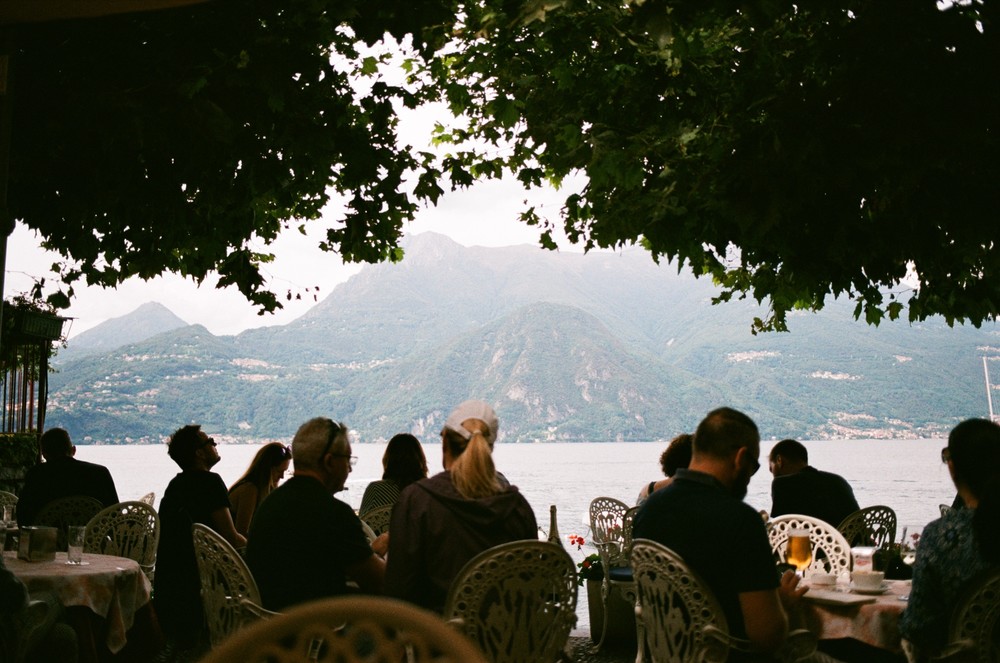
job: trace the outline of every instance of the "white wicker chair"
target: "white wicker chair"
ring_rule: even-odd
[[[389,526],[392,509],[392,505],[388,505],[370,510],[360,517],[363,522],[367,524],[374,533],[377,536],[389,531]]]
[[[276,614],[263,609],[259,590],[249,569],[237,551],[220,535],[204,524],[194,523],[192,527],[195,554],[200,576],[202,601],[212,647],[218,647],[232,634],[259,617]]]
[[[487,663],[487,659],[467,638],[443,622],[439,616],[407,603],[393,599],[357,596],[336,598],[304,604],[270,619],[248,626],[202,659],[201,663],[256,663],[266,661],[270,663],[402,663]]]
[[[813,552],[813,560],[808,569],[838,575],[852,568],[852,559],[849,543],[835,527],[824,521],[800,514],[788,514],[772,518],[765,524],[772,550],[779,560],[784,561],[790,529],[804,529],[808,530]],[[822,555],[817,553],[822,550]]]
[[[881,547],[887,544],[895,543],[896,538],[897,520],[895,512],[889,506],[877,505],[858,510],[846,517],[837,527],[851,546],[868,546]]]
[[[87,523],[84,544],[84,552],[124,557],[135,560],[151,582],[153,581],[160,530],[159,516],[151,506],[139,501],[128,501],[115,504],[100,511]]]
[[[577,588],[575,563],[564,549],[552,543],[534,540],[525,540],[503,544],[484,551],[469,561],[454,579],[446,601],[443,614],[445,619],[459,627],[485,654],[492,663],[522,663],[529,660],[538,663],[551,663],[561,659],[576,619]]]
[[[652,540],[636,539],[632,551],[632,562],[639,598],[637,617],[644,625],[644,645],[654,663],[713,663],[727,660],[731,648],[748,652],[750,642],[730,636],[725,616],[715,596],[703,580],[672,550]],[[781,661],[798,661],[811,655],[816,651],[817,638],[806,630],[792,631],[778,656]]]

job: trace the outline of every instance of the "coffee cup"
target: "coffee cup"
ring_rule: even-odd
[[[884,580],[884,572],[872,571],[855,571],[852,575],[852,581],[854,586],[859,589],[866,590],[875,590],[881,588]]]
[[[833,574],[818,572],[810,575],[809,578],[809,584],[815,586],[831,586],[836,584],[837,580],[837,576]]]

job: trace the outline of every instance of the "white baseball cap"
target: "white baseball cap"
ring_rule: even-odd
[[[498,418],[493,408],[485,402],[480,400],[467,400],[456,407],[447,418],[444,427],[457,433],[467,440],[471,438],[472,432],[463,427],[462,423],[470,419],[476,419],[485,423],[488,429],[484,436],[487,442],[491,445],[495,442],[498,430]]]

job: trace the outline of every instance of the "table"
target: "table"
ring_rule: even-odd
[[[112,654],[120,651],[126,646],[126,634],[133,624],[136,612],[151,601],[151,585],[136,561],[127,558],[87,553],[83,554],[84,565],[68,565],[65,552],[57,552],[54,560],[46,562],[29,562],[18,559],[14,552],[4,552],[4,565],[26,585],[29,593],[51,592],[67,608],[78,606],[87,608],[103,619],[106,626],[105,644]]]
[[[907,604],[901,597],[909,594],[911,581],[888,581],[887,593],[866,597],[875,601],[858,605],[833,605],[817,602],[823,588],[815,587],[817,596],[810,600],[808,592],[802,602],[807,628],[821,639],[832,639],[851,638],[882,649],[897,653],[901,651],[901,638],[898,627],[899,619]],[[853,597],[860,596],[855,594],[844,594]],[[843,591],[847,587],[837,587]]]

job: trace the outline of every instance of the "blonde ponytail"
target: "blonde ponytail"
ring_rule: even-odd
[[[492,457],[492,448],[487,441],[483,431],[476,429],[467,442],[458,434],[450,430],[444,431],[453,459],[449,468],[453,484],[461,496],[467,499],[475,499],[501,493],[501,488],[496,476],[495,466]]]

